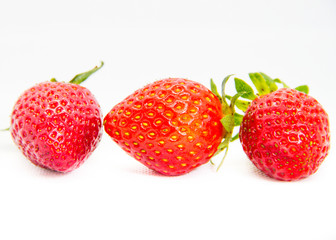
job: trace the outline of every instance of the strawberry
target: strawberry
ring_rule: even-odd
[[[58,82],[54,79],[48,82],[43,82],[26,90],[19,98],[15,104],[11,117],[11,124],[10,129],[12,137],[15,143],[25,156],[34,164],[41,167],[60,172],[69,172],[79,167],[95,149],[101,138],[102,134],[102,113],[99,105],[95,98],[89,90],[79,85],[83,81],[103,66],[103,61],[102,65],[91,70],[77,75],[68,83]]]
[[[130,155],[149,168],[154,170],[164,175],[172,176],[181,175],[189,172],[201,165],[207,163],[216,152],[223,138],[227,133],[220,120],[224,117],[222,110],[225,105],[208,89],[204,86],[196,82],[190,80],[179,78],[169,78],[154,82],[136,91],[114,107],[104,118],[104,129],[118,145]]]
[[[268,76],[262,73],[251,73],[250,78],[259,91],[260,96],[255,96],[253,90],[243,81],[236,78],[236,90],[246,92],[241,96],[252,100],[251,105],[247,108],[240,127],[239,136],[243,149],[248,157],[256,167],[270,177],[280,180],[288,181],[301,179],[315,173],[327,155],[330,145],[330,139],[328,115],[317,100],[308,95],[308,87],[304,86],[293,89],[284,84],[285,88],[277,89],[276,83],[284,83],[278,79],[272,79]]]

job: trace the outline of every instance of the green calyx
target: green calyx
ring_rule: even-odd
[[[103,67],[104,63],[105,62],[101,61],[101,65],[99,66],[100,67],[96,66],[92,69],[88,71],[78,74],[71,80],[68,82],[74,84],[78,84],[78,85],[85,81],[87,78],[97,71]],[[58,81],[54,78],[53,78],[49,81],[53,82],[57,82]]]
[[[229,147],[229,143],[237,139],[239,135],[232,137],[234,127],[240,125],[242,120],[243,116],[235,112],[235,106],[238,98],[246,93],[245,91],[239,92],[232,97],[229,98],[230,104],[226,101],[225,86],[228,81],[232,75],[228,75],[222,82],[222,96],[218,92],[217,87],[211,78],[211,91],[217,96],[220,101],[222,105],[222,110],[224,117],[220,120],[226,132],[223,140],[218,147],[217,152],[214,154],[216,155],[225,150],[224,156],[217,169],[218,170],[222,165],[227,154]],[[214,163],[211,161],[212,165]]]
[[[234,78],[235,84],[235,88],[238,94],[239,93],[245,92],[240,96],[246,100],[236,100],[236,107],[244,112],[245,112],[250,104],[257,96],[266,95],[275,91],[279,88],[277,84],[281,84],[285,88],[290,88],[286,83],[282,81],[278,78],[273,79],[264,73],[260,72],[256,72],[254,73],[249,73],[250,80],[251,80],[257,91],[256,95],[252,87],[243,80],[238,78]],[[295,88],[297,90],[307,94],[309,93],[309,88],[306,84]],[[232,97],[228,95],[224,95],[227,99],[231,99]]]
[[[236,112],[235,107],[245,113],[248,108],[253,100],[259,96],[266,95],[275,91],[279,88],[277,84],[281,84],[285,89],[290,87],[278,78],[273,79],[264,73],[260,72],[253,73],[249,73],[249,77],[258,92],[256,94],[252,87],[243,80],[236,77],[234,78],[235,88],[237,92],[234,96],[227,95],[225,92],[225,86],[228,81],[232,75],[225,77],[222,83],[222,96],[218,92],[217,87],[212,79],[210,80],[211,86],[211,91],[217,96],[220,101],[222,105],[222,111],[224,116],[221,120],[221,122],[226,131],[226,134],[221,142],[215,155],[225,150],[224,156],[217,169],[218,170],[222,165],[227,154],[229,146],[229,143],[239,138],[239,133],[233,136],[233,131],[236,126],[240,126],[244,116]],[[309,90],[308,85],[303,85],[295,88],[297,90],[308,94]],[[226,99],[230,101],[230,104],[227,103]],[[239,99],[240,97],[245,100]],[[212,165],[214,163],[211,161]]]

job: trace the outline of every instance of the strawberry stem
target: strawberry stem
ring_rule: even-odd
[[[96,66],[92,69],[86,72],[81,73],[76,75],[69,83],[77,84],[81,84],[83,82],[91,75],[103,67],[104,63],[105,62],[101,61],[101,65],[100,67]]]

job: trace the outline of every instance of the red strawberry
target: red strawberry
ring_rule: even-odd
[[[103,66],[103,61],[101,67],[96,67],[90,71],[76,75],[70,83],[58,82],[54,79],[49,82],[43,82],[25,91],[19,98],[14,106],[11,118],[11,125],[10,130],[14,141],[25,156],[33,163],[38,166],[60,172],[69,172],[79,167],[95,149],[101,138],[102,132],[102,113],[99,104],[89,90],[79,85],[82,82],[93,73]]]
[[[327,114],[317,100],[306,94],[290,88],[283,88],[278,90],[269,88],[271,83],[280,82],[280,80],[273,80],[264,74],[255,73],[249,75],[258,88],[264,91],[262,95],[254,99],[248,108],[243,118],[240,130],[240,140],[244,151],[256,167],[269,176],[275,179],[289,181],[304,178],[316,172],[318,168],[327,155],[330,146],[329,123]],[[248,87],[245,88],[251,97],[252,93]],[[262,85],[267,87],[261,89]],[[238,82],[243,80],[236,79]]]
[[[189,172],[200,165],[207,163],[216,152],[226,132],[221,123],[221,118],[223,117],[221,101],[208,89],[202,85],[193,81],[180,78],[170,78],[157,81],[142,88],[136,91],[114,107],[104,118],[104,126],[105,130],[119,146],[136,159],[148,167],[156,171],[165,175],[181,175]]]

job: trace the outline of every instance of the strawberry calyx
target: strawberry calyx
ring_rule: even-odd
[[[264,73],[260,72],[257,72],[253,73],[249,73],[249,76],[253,84],[257,90],[257,94],[254,93],[253,88],[249,85],[243,80],[238,78],[234,78],[236,91],[239,93],[240,92],[247,92],[241,96],[244,98],[252,101],[258,96],[266,95],[275,91],[278,90],[278,82],[280,85],[281,83],[284,88],[290,88],[286,83],[282,81],[278,78],[274,78],[274,79]],[[307,85],[302,85],[295,88],[295,89],[301,92],[308,94],[309,90],[309,89]],[[225,97],[230,98],[230,95]]]
[[[92,69],[88,71],[81,73],[80,73],[73,77],[73,79],[68,82],[70,83],[79,85],[83,82],[94,73],[103,67],[104,63],[105,62],[101,61],[101,65],[99,66],[100,67],[96,66]],[[53,82],[57,82],[58,81],[54,78],[53,78],[49,81]]]
[[[249,106],[252,101],[259,96],[266,95],[275,91],[279,89],[277,84],[282,84],[282,88],[291,88],[287,84],[278,78],[273,79],[264,73],[260,72],[253,73],[249,73],[250,79],[257,90],[256,95],[252,87],[243,80],[238,78],[234,78],[235,84],[235,88],[237,93],[246,92],[240,96],[247,100],[240,100],[240,99],[236,101],[236,107],[242,111],[245,112]],[[295,88],[297,90],[306,94],[310,93],[309,92],[309,87],[306,85],[302,85]],[[228,99],[232,98],[229,94],[224,96]]]
[[[243,91],[239,92],[229,99],[230,101],[230,105],[226,100],[225,88],[226,84],[232,75],[227,75],[222,82],[222,87],[221,91],[222,95],[218,93],[217,87],[212,79],[210,80],[211,86],[211,90],[214,94],[220,101],[222,105],[222,110],[224,117],[220,120],[226,132],[222,141],[217,149],[216,155],[224,151],[224,155],[217,169],[218,170],[220,169],[228,152],[229,147],[229,143],[238,138],[232,136],[234,127],[239,123],[240,124],[242,117],[241,115],[235,112],[235,106],[237,101],[239,97],[245,94],[247,92]],[[211,160],[209,161],[214,164]]]
[[[242,122],[244,115],[237,113],[235,109],[236,107],[244,113],[245,113],[248,108],[253,100],[259,96],[266,95],[275,91],[279,89],[277,84],[281,84],[285,88],[290,88],[287,84],[278,78],[274,79],[262,72],[257,72],[253,73],[249,73],[249,77],[253,84],[257,90],[256,94],[251,86],[241,79],[236,77],[234,79],[235,84],[235,88],[237,92],[234,96],[227,95],[225,92],[225,86],[228,81],[232,75],[225,77],[222,83],[222,95],[219,94],[216,85],[211,78],[211,91],[217,96],[220,101],[222,105],[222,111],[224,116],[221,120],[221,122],[226,131],[226,133],[215,154],[216,155],[223,151],[225,151],[224,155],[217,169],[218,170],[222,165],[227,154],[229,147],[229,143],[234,141],[239,138],[239,133],[233,136],[233,131],[236,126],[240,126]],[[302,85],[295,88],[297,90],[308,94],[309,90],[308,85]],[[230,101],[230,104],[227,103],[226,99]],[[245,100],[239,99],[240,97]],[[210,162],[214,164],[211,160]]]

